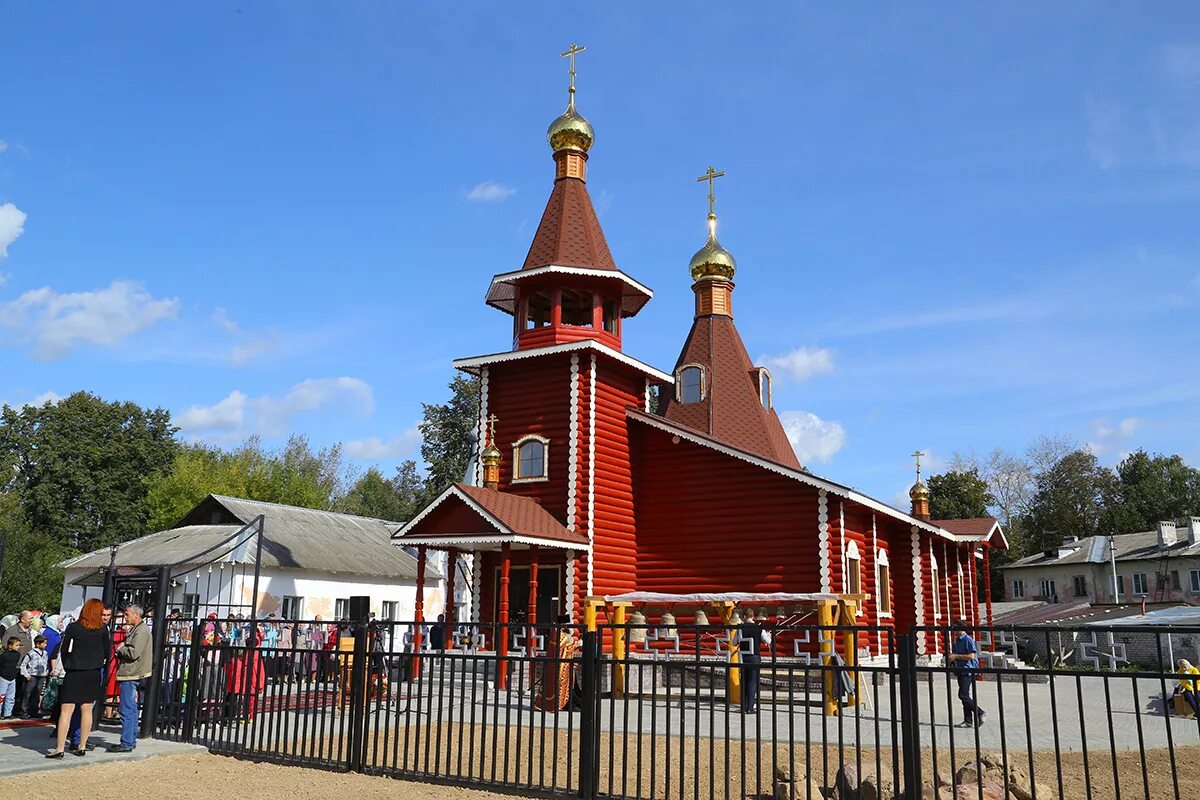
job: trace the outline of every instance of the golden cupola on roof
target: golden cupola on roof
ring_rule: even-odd
[[[547,139],[555,153],[570,150],[587,153],[594,141],[594,131],[590,123],[575,109],[573,90],[566,111],[554,120],[550,125],[547,132]]]
[[[709,234],[708,241],[695,254],[690,261],[689,268],[693,281],[710,280],[721,280],[732,281],[736,271],[736,261],[730,252],[720,245],[716,237],[716,215],[711,213],[708,218],[709,226]]]
[[[929,499],[930,493],[926,484],[918,478],[917,482],[911,487],[909,494],[911,500],[923,500],[927,501]]]

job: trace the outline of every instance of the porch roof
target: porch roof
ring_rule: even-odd
[[[393,536],[403,546],[424,546],[442,549],[456,548],[474,551],[495,550],[506,544],[522,547],[541,546],[568,549],[586,549],[589,543],[585,535],[567,529],[537,502],[530,498],[486,488],[457,483],[447,488],[419,514]]]

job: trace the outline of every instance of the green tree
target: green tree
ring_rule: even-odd
[[[48,537],[34,533],[25,522],[19,498],[15,492],[0,494],[0,536],[7,534],[2,575],[0,575],[0,608],[4,614],[25,609],[57,610],[61,601],[63,573],[55,564],[75,554],[74,550],[63,545]]]
[[[1083,448],[1065,455],[1037,477],[1037,488],[1029,511],[1027,524],[1026,553],[1057,546],[1067,536],[1088,537],[1101,532],[1105,498],[1111,495],[1115,488],[1116,479],[1111,470],[1101,466],[1093,453]]]
[[[997,502],[989,490],[987,482],[982,478],[975,467],[965,470],[950,470],[942,474],[931,476],[929,480],[930,502],[930,516],[935,519],[963,519],[989,516],[989,508]]]
[[[211,445],[198,443],[182,447],[169,472],[149,482],[147,505],[151,530],[165,529],[175,524],[200,501],[210,493],[312,508],[331,509],[338,503],[338,488],[346,482],[340,447],[332,447],[314,453],[304,437],[293,436],[280,452],[266,451],[255,436],[230,452]]]
[[[451,484],[462,480],[471,456],[473,432],[478,419],[480,399],[480,387],[478,378],[456,375],[449,385],[451,397],[446,404],[423,404],[423,420],[418,426],[423,438],[421,455],[428,467],[425,489],[425,497],[433,497]]]
[[[1105,533],[1119,534],[1153,529],[1156,522],[1200,513],[1200,471],[1188,466],[1180,456],[1149,455],[1142,449],[1124,458],[1116,467],[1116,480],[1105,495],[1102,525]]]
[[[177,447],[168,411],[161,409],[146,409],[132,402],[108,402],[86,392],[77,392],[55,404],[15,409],[5,405],[0,413],[0,458],[11,468],[7,489],[17,492],[30,533],[64,548],[89,550],[144,535],[147,521],[147,481],[163,474],[171,466]]]
[[[390,521],[406,521],[404,505],[393,483],[385,478],[378,468],[372,466],[354,484],[338,504],[338,510],[347,513]]]

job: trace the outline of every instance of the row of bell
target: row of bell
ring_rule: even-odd
[[[644,643],[647,638],[647,620],[641,609],[635,607],[627,620],[631,628],[628,637],[629,643]],[[668,638],[676,635],[677,620],[673,613],[668,608],[660,617],[659,637]],[[710,624],[708,616],[703,607],[695,611],[694,626],[706,626]],[[750,614],[744,619],[736,606],[731,613],[728,626],[740,626],[745,620],[751,618]],[[754,619],[767,619],[766,609],[761,607],[752,615]],[[798,608],[796,613],[801,613]]]

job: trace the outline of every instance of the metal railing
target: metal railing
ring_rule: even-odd
[[[886,627],[766,625],[769,641],[750,642],[738,626],[601,625],[591,632],[572,625],[454,625],[370,620],[358,603],[348,624],[308,621],[258,624],[267,635],[256,647],[231,643],[238,620],[176,620],[162,647],[158,699],[149,724],[157,737],[203,743],[215,752],[346,771],[501,788],[531,795],[696,800],[723,798],[931,797],[938,785],[954,797],[1083,798],[1179,798],[1200,796],[1199,777],[1186,764],[1200,742],[1200,721],[1175,714],[1190,709],[1174,687],[1200,676],[1177,675],[1167,660],[1194,652],[1200,629],[1116,627],[971,629],[981,654],[977,667],[947,660],[960,632],[925,626],[900,635]],[[834,639],[855,645],[848,665],[828,643]],[[972,703],[987,713],[962,725]]]

